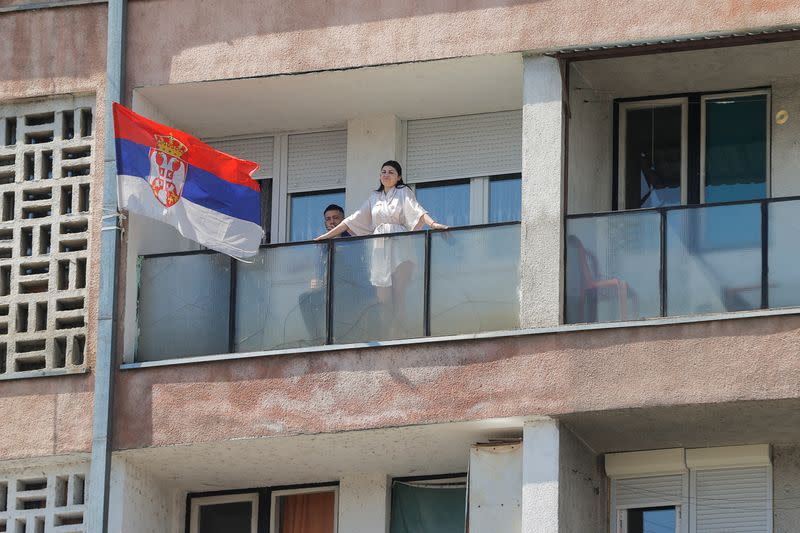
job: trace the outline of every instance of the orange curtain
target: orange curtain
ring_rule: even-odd
[[[281,522],[280,533],[333,533],[335,517],[335,493],[330,491],[315,493],[289,495],[281,497]]]

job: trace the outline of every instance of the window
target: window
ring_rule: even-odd
[[[191,499],[190,533],[258,533],[258,506],[259,496],[257,492],[195,498]]]
[[[416,197],[420,204],[425,207],[436,221],[451,226],[461,226],[470,224],[470,185],[469,180],[459,180],[461,181],[421,183],[416,186]]]
[[[519,220],[521,208],[521,192],[520,188],[522,119],[521,111],[505,111],[496,113],[489,113],[407,121],[406,126],[406,146],[405,177],[407,183],[415,185],[417,198],[436,220],[450,226]]]
[[[442,479],[397,479],[392,482],[390,533],[465,533],[466,498],[466,479],[460,476]]]
[[[630,509],[625,512],[623,529],[622,533],[674,533],[678,531],[677,526],[677,508],[674,506],[665,507]]]
[[[521,218],[521,178],[519,174],[510,174],[512,175],[494,177],[489,179],[489,202],[488,223],[495,223],[513,221],[519,221]]]
[[[703,143],[703,165],[701,169],[701,201],[708,203],[767,198],[768,143],[769,105],[765,91],[749,94],[704,96],[702,100],[703,106],[703,128],[705,132]]]
[[[262,224],[267,242],[280,242],[311,239],[323,232],[322,209],[331,203],[336,203],[344,207],[344,196],[347,132],[342,130],[285,134],[241,138],[209,140],[209,145],[232,155],[257,162],[260,167],[253,177],[261,180],[262,196]],[[325,195],[331,195],[332,201],[325,201]]]
[[[769,90],[714,94],[693,94],[678,98],[619,101],[617,150],[616,203],[622,209],[650,208],[684,204],[711,203],[766,198],[769,194]]]
[[[770,533],[772,529],[772,470],[768,445],[749,445],[715,448],[657,450],[606,455],[606,473],[611,479],[611,493],[613,514],[611,531],[618,533],[703,533],[713,531],[732,533]]]
[[[290,200],[290,241],[299,241],[310,240],[325,232],[323,212],[328,205],[335,204],[344,208],[345,194],[344,190],[337,190],[315,193],[303,193],[291,195]]]
[[[338,486],[334,484],[289,488],[263,488],[238,491],[234,493],[218,494],[189,494],[190,502],[187,512],[189,521],[188,533],[337,533],[338,501]]]
[[[337,488],[331,489],[308,488],[310,489],[296,489],[277,491],[272,493],[271,533],[335,533],[337,529],[337,502],[338,492]]]

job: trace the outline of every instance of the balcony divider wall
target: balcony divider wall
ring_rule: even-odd
[[[514,329],[519,325],[519,265],[520,223],[512,222],[415,232],[266,245],[247,263],[209,250],[140,256],[139,261],[138,333],[135,358],[136,362],[215,354],[256,352],[336,344],[356,343]]]
[[[797,251],[796,240],[800,226],[800,197],[779,198],[574,215],[567,216],[566,227],[565,323],[590,323],[646,319],[659,317],[697,315],[785,307],[800,306],[800,279],[796,274],[800,257]]]

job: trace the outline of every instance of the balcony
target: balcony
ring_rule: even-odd
[[[566,223],[566,289],[565,314],[567,323],[589,323],[778,308],[800,306],[800,279],[797,275],[796,241],[800,225],[800,197],[787,197],[763,200],[648,209],[568,216]]]
[[[226,353],[262,352],[335,344],[346,344],[506,330],[518,328],[520,226],[517,222],[453,228],[447,231],[427,231],[264,246],[252,263],[239,262],[221,254],[203,251],[148,255],[140,258],[138,309],[138,333],[135,358],[137,362]]]

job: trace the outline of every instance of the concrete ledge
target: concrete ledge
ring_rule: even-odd
[[[27,4],[13,5],[4,7],[0,7],[0,14],[4,13],[25,11],[64,7],[76,6],[103,3],[107,3],[109,0],[53,0],[49,1],[33,1]]]
[[[407,346],[470,340],[505,338],[571,332],[589,331],[676,325],[777,316],[800,315],[800,308],[747,311],[695,316],[669,317],[622,322],[564,325],[542,328],[533,328],[457,335],[347,344],[327,345],[289,349],[254,352],[219,354],[167,359],[159,361],[135,362],[124,363],[119,367],[123,370],[127,370],[254,358],[272,356],[323,353],[369,348]]]
[[[0,381],[6,381],[26,379],[34,378],[53,377],[71,375],[84,375],[89,373],[89,369],[84,367],[85,368],[69,369],[59,369],[37,370],[18,372],[7,375],[0,375]]]

